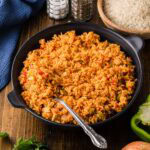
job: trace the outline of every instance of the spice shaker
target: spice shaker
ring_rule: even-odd
[[[94,0],[71,0],[71,9],[73,18],[78,21],[86,21],[91,19],[93,14],[94,4]]]
[[[47,0],[47,12],[50,18],[56,19],[56,20],[65,18],[69,12],[69,0]]]

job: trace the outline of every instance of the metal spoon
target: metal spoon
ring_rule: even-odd
[[[107,147],[107,143],[105,139],[100,135],[95,132],[93,128],[92,128],[83,121],[70,107],[62,100],[58,98],[54,98],[54,100],[55,100],[63,105],[70,113],[77,122],[82,128],[86,134],[90,137],[93,144],[97,147],[102,149],[106,149]]]

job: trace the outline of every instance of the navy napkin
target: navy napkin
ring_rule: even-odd
[[[30,17],[36,14],[42,6],[43,5],[45,0],[0,0],[0,90],[9,82],[10,78],[10,71],[12,63],[12,57],[14,53],[15,49],[18,39],[22,24]]]

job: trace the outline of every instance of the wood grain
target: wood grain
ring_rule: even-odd
[[[12,89],[10,82],[0,93],[0,131],[4,131],[9,132],[12,143],[0,139],[0,150],[12,150],[12,144],[20,137],[28,138],[34,135],[40,140],[47,143],[49,146],[50,150],[99,150],[94,147],[87,136],[80,130],[62,130],[49,126],[48,126],[25,111],[21,109],[17,109],[12,107],[9,103],[7,99],[7,95]],[[139,140],[134,134],[131,130],[129,122],[131,117],[136,111],[138,105],[142,103],[145,99],[148,93],[150,93],[150,66],[149,68],[150,62],[150,41],[146,41],[146,47],[142,50],[141,55],[143,62],[145,70],[144,75],[144,80],[143,87],[136,101],[133,106],[129,111],[129,112],[124,115],[118,120],[114,121],[113,124],[109,124],[104,127],[100,127],[95,130],[102,135],[107,139],[109,146],[108,150],[121,150],[122,147],[128,143],[135,140]],[[46,9],[44,8],[37,14],[39,15],[32,18],[24,25],[18,44],[17,49],[21,46],[23,42],[30,38],[31,36],[45,28],[52,25],[67,22],[70,17],[64,20],[60,21],[56,21],[49,19],[46,13]],[[103,25],[98,14],[95,4],[95,10],[93,18],[90,22],[98,24]]]

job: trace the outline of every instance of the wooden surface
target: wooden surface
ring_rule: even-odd
[[[89,139],[82,131],[66,130],[61,130],[47,125],[42,122],[34,117],[29,113],[24,110],[20,109],[13,108],[9,103],[7,99],[7,95],[12,89],[10,82],[9,85],[0,92],[0,131],[4,131],[9,132],[12,143],[0,139],[0,150],[12,150],[12,144],[20,137],[28,138],[34,135],[40,140],[41,140],[49,145],[50,150],[98,150],[91,143]],[[145,71],[144,74],[144,81],[142,89],[136,101],[133,106],[129,111],[129,112],[124,115],[118,120],[115,121],[111,124],[105,125],[107,126],[97,128],[96,131],[101,134],[107,139],[109,147],[108,150],[121,150],[122,147],[128,143],[135,140],[139,140],[133,133],[130,128],[129,122],[131,117],[136,111],[138,105],[144,101],[148,93],[150,93],[150,66],[149,68],[150,62],[150,41],[146,41],[145,49],[142,50],[141,55],[143,62]],[[52,25],[66,22],[68,19],[61,21],[54,21],[49,19],[46,13],[46,8],[43,8],[35,18],[31,18],[28,22],[24,24],[23,29],[18,43],[17,50],[21,46],[23,42],[30,38],[31,36],[45,28]],[[94,16],[91,22],[98,24],[102,24],[96,9],[95,10]]]

